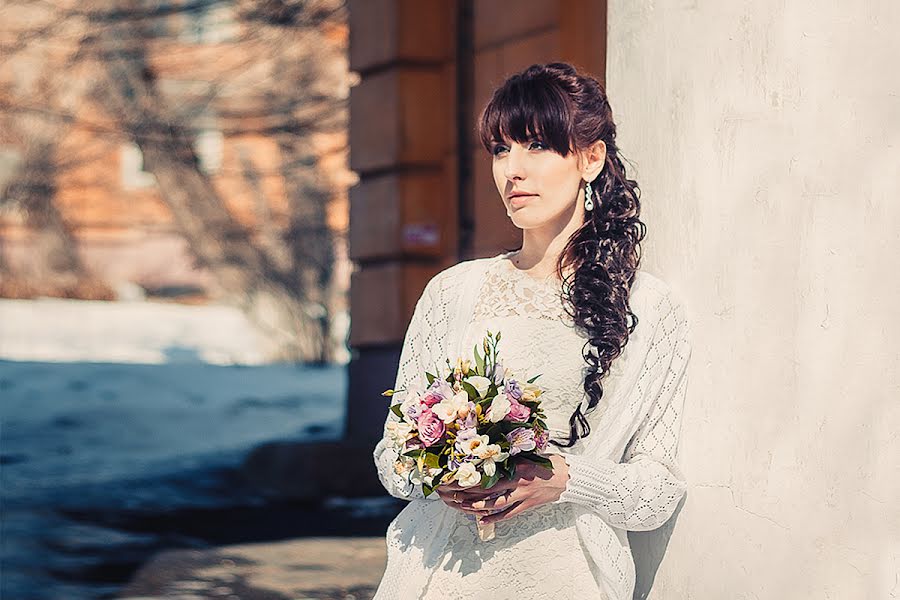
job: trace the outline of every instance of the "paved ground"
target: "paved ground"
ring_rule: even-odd
[[[294,600],[317,599],[342,600],[370,600],[383,573],[386,559],[385,537],[358,538],[307,538],[283,542],[227,546],[209,550],[178,550],[161,553],[141,568],[118,597],[123,600]]]

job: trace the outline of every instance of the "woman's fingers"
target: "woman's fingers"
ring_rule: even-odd
[[[517,501],[509,504],[507,508],[490,515],[482,517],[480,520],[482,524],[488,524],[493,523],[510,518],[515,517],[526,509],[523,501]]]
[[[511,501],[512,491],[503,491],[486,496],[481,497],[468,503],[470,507],[477,510],[490,509],[501,509],[508,505]]]

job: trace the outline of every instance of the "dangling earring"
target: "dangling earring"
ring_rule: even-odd
[[[584,207],[586,211],[590,211],[594,209],[594,204],[592,196],[593,193],[592,188],[589,182],[585,182],[585,194]]]

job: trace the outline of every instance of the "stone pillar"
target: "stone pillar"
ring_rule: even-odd
[[[350,191],[350,257],[357,264],[351,280],[351,345],[354,351],[350,365],[347,434],[350,441],[373,445],[379,439],[388,401],[379,392],[393,386],[401,343],[414,307],[429,277],[458,261],[458,204],[456,148],[455,33],[456,3],[439,0],[355,0],[350,2],[350,66],[361,78],[350,94],[350,167],[360,175],[360,183]]]

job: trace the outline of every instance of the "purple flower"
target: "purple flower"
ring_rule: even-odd
[[[429,388],[430,392],[429,396],[432,393],[439,395],[441,398],[446,399],[453,397],[454,391],[451,385],[446,381],[444,379],[436,378]]]
[[[421,414],[422,411],[428,407],[420,401],[410,402],[407,407],[406,414],[409,420],[413,422],[416,422]]]
[[[494,366],[493,379],[493,383],[498,386],[503,383],[503,379],[505,372],[505,368],[501,360],[497,360]]]
[[[508,396],[516,401],[521,400],[522,396],[522,390],[518,383],[515,379],[510,379],[505,386],[505,391]]]
[[[425,448],[425,444],[417,437],[413,437],[406,441],[404,447],[405,451],[416,449],[421,449]]]
[[[534,438],[536,446],[538,451],[543,451],[547,448],[549,441],[549,432],[541,428],[536,428],[537,432]]]
[[[469,401],[469,411],[466,416],[463,420],[459,422],[461,427],[465,429],[472,429],[474,432],[474,428],[477,426],[476,403]]]
[[[510,444],[509,455],[513,456],[521,452],[534,450],[536,446],[533,429],[523,427],[519,427],[505,435]]]

